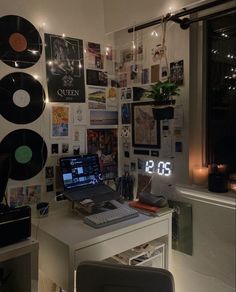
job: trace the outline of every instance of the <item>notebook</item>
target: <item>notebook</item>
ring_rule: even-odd
[[[115,191],[104,183],[97,154],[89,154],[87,155],[80,156],[64,157],[60,158],[60,168],[65,192],[65,196],[72,201],[81,201],[85,199],[90,199],[97,203],[119,198],[119,193]]]

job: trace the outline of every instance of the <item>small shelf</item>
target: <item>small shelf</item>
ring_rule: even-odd
[[[110,263],[118,263],[127,265],[138,266],[146,266],[160,268],[164,268],[165,266],[165,261],[164,263],[165,255],[165,244],[160,242],[156,240],[152,241],[124,252],[116,255],[111,258],[105,260]]]

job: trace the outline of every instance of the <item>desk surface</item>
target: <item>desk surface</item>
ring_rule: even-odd
[[[139,245],[163,237],[166,248],[166,267],[168,268],[170,259],[171,239],[171,211],[168,213],[159,217],[152,217],[141,214],[137,217],[105,227],[97,229],[91,227],[83,223],[82,219],[79,215],[73,214],[70,203],[65,203],[63,207],[49,210],[49,216],[40,219],[32,218],[32,232],[39,241],[40,268],[48,277],[67,291],[74,292],[74,271],[79,263],[84,260],[102,260]]]
[[[117,236],[124,233],[135,229],[135,225],[137,225],[137,228],[141,228],[156,222],[165,215],[158,217],[147,216],[140,213],[138,217],[127,220],[101,228],[96,229],[84,223],[81,217],[77,214],[73,214],[70,204],[65,203],[65,207],[51,212],[50,216],[38,219],[34,218],[32,220],[32,224],[37,228],[44,232],[49,234],[56,239],[69,246],[76,249],[87,245],[88,241],[91,244],[100,241],[105,240],[113,236]]]

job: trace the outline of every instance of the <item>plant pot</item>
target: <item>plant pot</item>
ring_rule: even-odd
[[[174,107],[172,106],[168,106],[166,107],[152,108],[153,114],[154,119],[157,120],[173,119],[174,117]]]

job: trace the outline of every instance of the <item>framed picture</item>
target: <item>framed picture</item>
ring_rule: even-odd
[[[133,103],[132,106],[132,139],[133,147],[152,148],[160,148],[160,121],[154,119],[153,114],[152,107],[154,106],[153,102],[143,102],[141,103]]]

